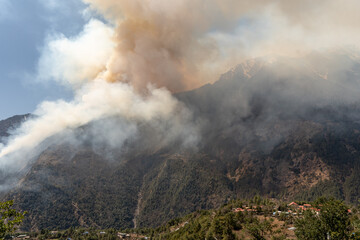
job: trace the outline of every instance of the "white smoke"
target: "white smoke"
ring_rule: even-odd
[[[104,70],[107,62],[114,50],[115,45],[112,39],[114,33],[111,27],[108,26],[98,20],[91,19],[82,32],[77,36],[70,39],[61,34],[49,37],[46,45],[39,60],[38,75],[38,80],[54,80],[64,84],[67,84],[73,87],[78,87],[87,82],[96,78],[99,73]]]
[[[137,123],[147,123],[164,138],[159,140],[165,142],[181,138],[184,145],[190,146],[196,144],[198,137],[194,125],[189,122],[191,115],[172,95],[166,88],[155,88],[149,83],[145,93],[136,92],[131,84],[123,82],[109,82],[102,78],[102,74],[114,48],[113,33],[111,27],[97,20],[91,20],[77,37],[67,38],[63,35],[53,36],[48,39],[47,44],[43,49],[38,68],[38,80],[54,80],[71,87],[74,91],[74,99],[70,101],[61,100],[41,103],[33,114],[37,116],[22,124],[7,141],[6,146],[0,146],[0,168],[5,169],[8,173],[21,171],[27,167],[33,158],[47,147],[46,141],[51,137],[60,134],[65,131],[71,131],[98,120],[116,118],[121,120],[121,124],[107,121],[105,125],[93,125],[91,131],[95,132],[94,143],[106,142],[113,147],[121,148],[123,142],[136,134]],[[167,127],[161,126],[162,121],[167,122]]]

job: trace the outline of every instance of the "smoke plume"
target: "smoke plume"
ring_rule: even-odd
[[[299,2],[282,0],[273,1],[199,0],[152,1],[148,0],[144,1],[110,0],[106,1],[94,0],[84,0],[93,9],[107,18],[115,27],[115,38],[116,48],[103,73],[103,77],[110,81],[127,81],[138,87],[145,87],[149,81],[159,87],[165,86],[171,91],[180,91],[190,89],[207,82],[212,82],[218,78],[219,74],[226,71],[236,63],[245,58],[255,57],[274,54],[279,55],[295,55],[304,54],[320,48],[331,48],[337,46],[350,45],[357,46],[360,39],[358,28],[359,17],[357,13],[360,3],[356,1],[339,2],[335,0],[313,1],[303,1]]]

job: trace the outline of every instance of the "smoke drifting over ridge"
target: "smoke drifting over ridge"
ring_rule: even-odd
[[[243,59],[266,55],[300,55],[322,48],[326,49],[346,45],[357,47],[360,41],[360,34],[358,30],[360,2],[353,0],[342,2],[334,0],[322,1],[292,1],[280,0],[276,1],[196,0],[176,0],[172,1],[160,0],[83,0],[91,9],[104,17],[107,23],[92,18],[78,36],[70,38],[60,35],[50,36],[43,50],[39,63],[38,76],[39,80],[56,80],[74,89],[74,101],[43,102],[34,113],[39,117],[23,124],[0,150],[0,160],[1,166],[15,172],[27,165],[30,153],[36,155],[33,149],[48,138],[65,130],[70,130],[107,117],[119,117],[125,119],[125,124],[118,126],[112,123],[105,133],[111,133],[113,127],[118,127],[124,134],[121,141],[135,134],[137,122],[148,122],[159,132],[166,131],[159,120],[167,121],[173,139],[180,138],[185,145],[195,144],[199,138],[196,126],[189,111],[169,93],[177,92],[194,88],[217,79],[220,74]]]
[[[60,36],[50,37],[46,51],[40,63],[45,71],[40,74],[40,78],[49,78],[74,82],[86,81],[96,78],[101,78],[111,82],[119,81],[131,83],[136,89],[144,89],[149,82],[158,87],[165,87],[173,92],[177,92],[192,89],[208,82],[213,82],[218,79],[219,75],[245,59],[269,55],[303,55],[315,50],[346,46],[358,47],[360,38],[358,27],[359,17],[357,13],[360,5],[357,1],[352,0],[341,3],[335,0],[311,1],[303,1],[299,2],[282,0],[272,1],[199,0],[177,0],[169,2],[160,0],[153,1],[103,0],[82,0],[89,5],[89,9],[105,17],[107,24],[102,23],[98,20],[92,19],[79,36],[70,40]]]
[[[148,0],[144,1],[110,0],[106,1],[94,0],[84,0],[90,7],[106,17],[115,27],[115,37],[116,49],[107,65],[103,77],[111,81],[129,81],[136,86],[144,87],[149,81],[159,87],[165,86],[171,91],[180,91],[190,89],[207,82],[212,82],[218,78],[219,74],[225,72],[237,62],[245,58],[262,56],[271,54],[284,55],[299,55],[320,48],[331,48],[336,46],[351,45],[357,46],[360,39],[358,28],[359,17],[357,13],[360,7],[360,3],[356,1],[339,2],[335,0],[313,1],[289,1],[283,0],[273,1],[199,0],[152,1]]]

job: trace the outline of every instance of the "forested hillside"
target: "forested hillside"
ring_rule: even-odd
[[[322,195],[343,199],[348,203],[357,204],[360,197],[360,110],[357,105],[342,98],[329,100],[326,94],[313,99],[311,93],[317,88],[305,90],[291,84],[292,81],[322,82],[327,80],[314,71],[318,67],[329,72],[327,77],[344,76],[344,81],[353,81],[359,72],[359,63],[346,56],[337,54],[329,56],[316,56],[321,60],[311,65],[301,64],[307,60],[281,59],[275,62],[257,59],[239,65],[224,75],[216,82],[188,92],[179,93],[174,96],[189,110],[188,118],[197,125],[198,140],[190,145],[183,145],[176,141],[164,141],[164,136],[171,134],[171,130],[159,133],[152,124],[140,123],[134,137],[127,140],[119,147],[112,141],[120,132],[115,127],[109,140],[100,143],[92,141],[99,132],[91,132],[91,124],[105,127],[108,119],[101,119],[73,130],[72,138],[60,133],[44,141],[49,147],[39,153],[18,175],[18,184],[8,192],[3,193],[3,199],[14,199],[18,208],[30,212],[23,225],[24,229],[64,229],[74,226],[105,228],[156,227],[170,219],[203,209],[217,208],[233,199],[251,197],[258,195],[282,199],[313,200]],[[339,56],[352,63],[340,70],[331,68]],[[13,126],[8,120],[0,122],[1,136],[5,136]],[[283,73],[279,75],[272,71],[281,67]],[[109,119],[121,125],[121,119]],[[285,90],[292,90],[290,97]]]

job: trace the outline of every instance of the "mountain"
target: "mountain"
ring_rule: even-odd
[[[11,135],[11,131],[16,129],[20,124],[28,119],[28,118],[32,116],[30,114],[27,114],[23,115],[16,115],[7,119],[3,120],[0,121],[0,142],[2,142],[1,140],[6,138],[10,136]]]
[[[138,138],[129,141],[121,148],[108,148],[106,144],[97,147],[90,141],[73,142],[63,138],[53,142],[47,149],[41,152],[24,176],[20,176],[19,184],[9,192],[4,194],[3,199],[14,199],[18,208],[29,212],[23,226],[25,230],[49,228],[67,229],[71,226],[128,228],[135,227],[158,226],[170,219],[201,209],[216,208],[232,199],[251,197],[257,195],[287,199],[311,200],[323,194],[344,199],[350,203],[356,203],[360,195],[360,113],[357,87],[360,79],[360,61],[356,55],[341,51],[328,54],[315,53],[299,58],[272,57],[255,59],[242,63],[221,76],[218,81],[194,90],[173,95],[192,113],[191,120],[197,123],[200,139],[196,146],[183,147],[175,142],[165,145],[159,144],[153,129],[145,124],[139,128]],[[91,125],[106,123],[107,119],[76,129],[76,137],[87,135],[91,140]],[[14,126],[7,120],[0,122],[1,136]]]

